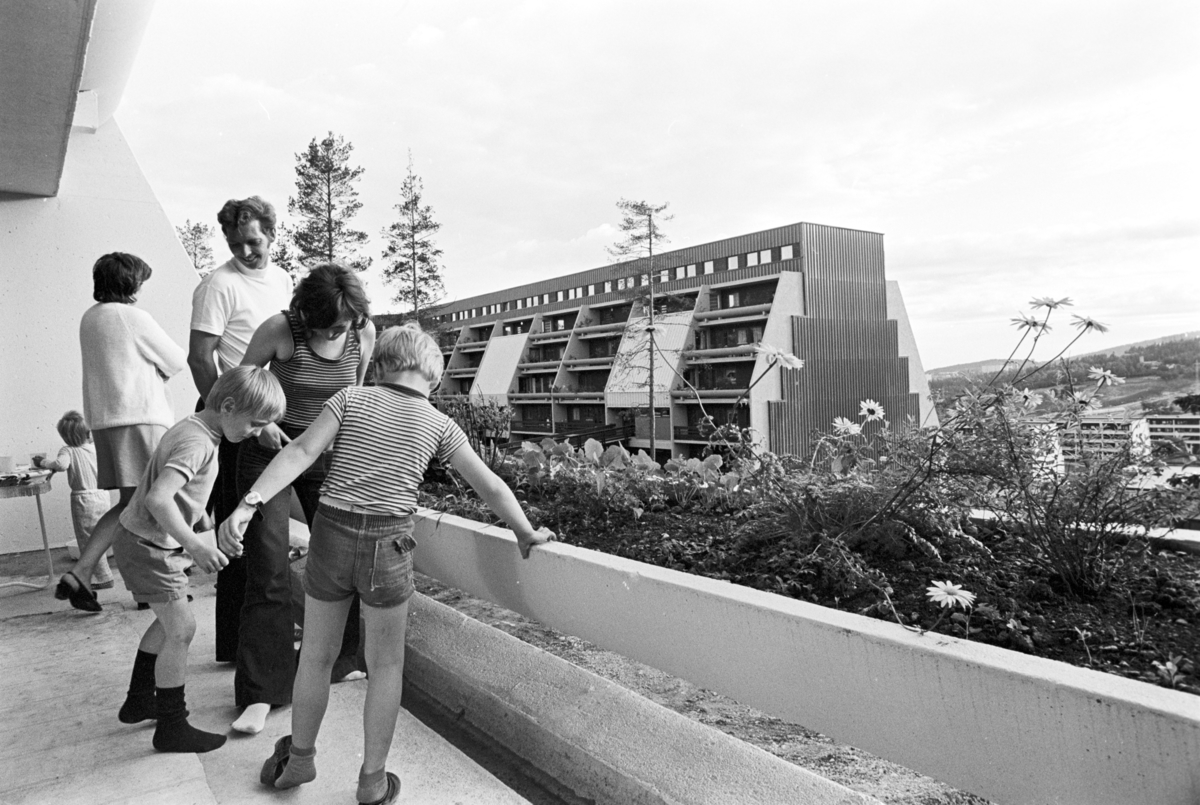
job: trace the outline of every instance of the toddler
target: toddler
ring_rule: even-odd
[[[34,457],[34,465],[57,472],[66,472],[70,490],[70,506],[76,542],[81,552],[86,549],[98,521],[113,506],[109,491],[99,489],[97,482],[97,460],[90,429],[79,411],[71,410],[63,415],[56,425],[57,431],[65,443],[53,461],[39,456]],[[94,590],[112,588],[115,581],[105,557],[102,553],[92,569],[90,589]]]

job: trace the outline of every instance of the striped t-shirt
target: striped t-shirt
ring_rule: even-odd
[[[371,387],[350,386],[336,393],[325,405],[338,419],[340,426],[334,441],[332,459],[321,493],[373,513],[399,516],[413,513],[417,507],[417,488],[432,457],[446,461],[467,442],[466,436],[454,421],[433,407],[425,396],[414,390],[398,385],[385,384]]]
[[[287,361],[271,360],[270,371],[278,378],[288,403],[282,424],[305,428],[313,423],[320,413],[326,401],[339,390],[357,383],[357,374],[361,359],[361,345],[358,331],[352,328],[347,332],[345,347],[341,356],[336,359],[327,359],[315,353],[308,344],[307,333],[294,311],[288,309],[285,313],[289,325],[294,346],[293,355]]]

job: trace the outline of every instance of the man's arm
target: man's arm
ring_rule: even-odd
[[[214,354],[220,341],[220,336],[193,329],[190,332],[187,362],[197,389],[202,400],[207,397],[218,376],[218,371]]]

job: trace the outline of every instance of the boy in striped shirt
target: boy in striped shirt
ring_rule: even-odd
[[[279,739],[260,776],[263,783],[283,790],[315,779],[315,742],[328,701],[330,672],[341,645],[343,626],[354,591],[360,595],[367,628],[367,663],[370,673],[364,711],[364,754],[357,794],[361,804],[394,803],[401,783],[385,766],[400,707],[408,602],[412,592],[412,515],[417,509],[417,489],[429,460],[436,457],[450,464],[513,530],[522,556],[527,558],[531,547],[554,538],[547,528],[534,531],[511,490],[477,457],[457,423],[431,406],[427,396],[442,376],[443,358],[435,340],[411,322],[380,334],[374,353],[377,386],[344,388],[328,401],[315,422],[278,454],[220,529],[220,545],[228,554],[239,555],[245,526],[261,504],[282,489],[332,445],[332,457],[313,525],[305,576],[306,608],[305,636],[293,692],[292,735]]]

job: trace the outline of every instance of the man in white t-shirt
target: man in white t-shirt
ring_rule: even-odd
[[[193,293],[188,364],[202,401],[220,374],[240,364],[253,333],[264,320],[290,306],[292,282],[286,271],[271,264],[269,251],[276,234],[276,214],[272,205],[256,195],[243,200],[228,200],[216,216],[233,257],[205,277]],[[222,662],[235,660],[240,614],[245,589],[245,568],[241,560],[234,560],[218,574],[216,612],[216,659]],[[218,524],[239,504],[236,486],[237,445],[222,440],[219,452],[219,473],[210,503],[214,521]]]

